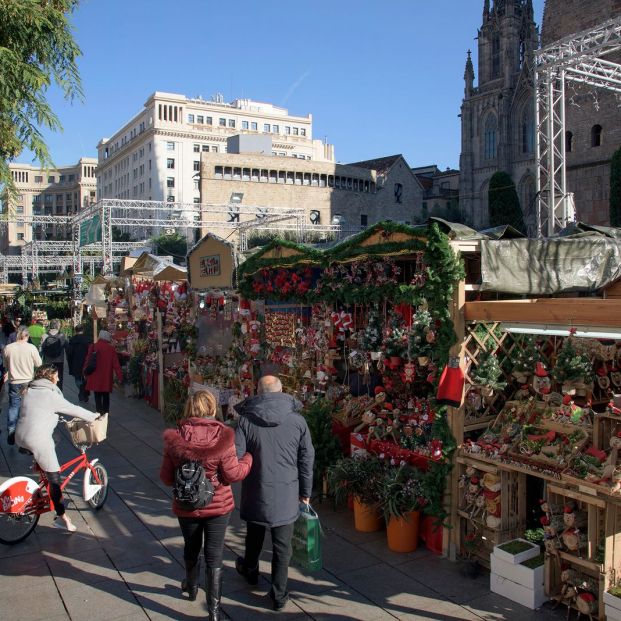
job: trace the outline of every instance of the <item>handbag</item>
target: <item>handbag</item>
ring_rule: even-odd
[[[92,351],[88,359],[86,366],[84,367],[83,374],[86,376],[90,375],[95,372],[97,364],[97,351]]]
[[[292,539],[293,561],[301,567],[310,571],[319,571],[322,567],[322,552],[321,539],[322,531],[318,515],[310,505],[305,503],[300,503],[299,515],[294,525],[294,531]]]

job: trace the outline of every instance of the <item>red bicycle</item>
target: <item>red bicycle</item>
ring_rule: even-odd
[[[33,532],[42,514],[52,511],[53,507],[49,494],[49,485],[45,472],[33,461],[32,470],[39,475],[39,483],[28,477],[20,476],[12,477],[0,485],[0,543],[12,545],[21,542]],[[80,451],[80,455],[63,464],[60,470],[61,474],[71,469],[61,482],[62,492],[77,473],[84,470],[83,487],[83,498],[93,509],[98,510],[104,505],[108,491],[108,474],[106,469],[97,458],[89,460],[86,452],[93,442],[85,442],[84,427],[88,424],[81,421],[70,421],[60,418],[61,422],[66,423],[71,435],[74,446]]]

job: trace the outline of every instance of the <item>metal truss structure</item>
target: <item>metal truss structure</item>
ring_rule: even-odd
[[[307,214],[303,208],[266,207],[238,204],[191,204],[167,202],[112,199],[103,199],[88,206],[73,216],[31,215],[7,214],[0,222],[0,226],[16,220],[34,226],[61,225],[70,229],[70,239],[66,241],[34,241],[24,245],[21,256],[0,257],[0,281],[6,281],[9,273],[21,273],[25,282],[30,274],[34,277],[41,273],[59,273],[70,267],[74,274],[82,273],[85,262],[91,268],[100,263],[104,274],[112,273],[113,267],[128,250],[148,245],[148,241],[130,242],[113,242],[112,227],[125,231],[130,231],[145,239],[163,231],[184,230],[189,240],[193,240],[195,231],[230,230],[228,237],[236,235],[235,241],[240,251],[247,250],[249,233],[254,230],[262,232],[275,230],[292,232],[297,240],[305,240],[311,232],[317,237],[328,236],[337,238],[345,233],[339,225],[328,225],[306,224]],[[80,229],[95,218],[100,218],[96,226],[101,228],[101,239],[81,246]]]
[[[621,65],[601,58],[621,49],[621,17],[617,17],[594,28],[560,40],[537,51],[535,56],[534,80],[537,173],[536,178],[537,214],[537,236],[550,236],[575,219],[572,194],[568,192],[566,180],[566,165],[565,88],[567,81],[583,84],[621,94]]]

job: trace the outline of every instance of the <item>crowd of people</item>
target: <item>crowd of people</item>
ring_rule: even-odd
[[[288,599],[288,568],[292,553],[292,539],[300,502],[309,503],[313,481],[314,450],[306,421],[300,413],[301,405],[295,398],[282,392],[282,384],[277,377],[267,374],[259,380],[256,395],[234,406],[239,417],[235,429],[216,418],[218,407],[214,394],[204,390],[189,395],[183,416],[176,428],[165,431],[160,479],[167,485],[173,486],[179,468],[189,461],[200,464],[213,487],[213,499],[206,506],[190,510],[173,499],[172,510],[178,519],[184,542],[185,577],[181,583],[181,591],[194,601],[198,592],[202,549],[205,562],[205,588],[209,621],[219,621],[222,586],[222,566],[225,535],[234,506],[231,484],[241,480],[240,516],[247,524],[244,555],[236,558],[235,569],[251,586],[259,583],[259,562],[266,532],[270,532],[272,545],[271,584],[269,595],[274,610],[281,611]],[[65,512],[60,486],[59,465],[52,436],[61,412],[88,421],[109,412],[114,375],[122,381],[121,368],[108,331],[100,330],[96,344],[87,337],[82,326],[77,326],[70,340],[62,334],[58,320],[50,321],[48,330],[41,324],[22,325],[20,317],[4,324],[3,381],[8,382],[7,443],[29,450],[47,476],[56,513],[54,525],[69,532],[77,530]],[[86,403],[94,391],[96,413],[66,401],[62,393],[65,357],[69,374],[74,377],[80,401]]]

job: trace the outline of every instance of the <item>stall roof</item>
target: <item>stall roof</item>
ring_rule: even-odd
[[[187,269],[172,263],[162,262],[153,270],[153,280],[160,281],[179,281],[187,279]]]

